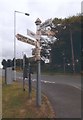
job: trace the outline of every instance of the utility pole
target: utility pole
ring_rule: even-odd
[[[65,54],[63,52],[62,56],[63,54],[63,70],[65,74]]]
[[[65,72],[65,56],[63,59],[64,69],[64,74]]]
[[[72,31],[70,27],[70,34],[71,46],[72,58],[72,63],[73,71],[75,74],[75,68],[74,55],[73,46],[72,35]]]
[[[36,88],[37,86],[36,91],[36,101],[37,103],[36,102],[37,106],[41,106],[41,76],[40,78],[41,74],[41,73],[40,69],[41,71],[40,64],[40,39],[41,31],[39,30],[41,22],[42,21],[38,18],[35,23],[37,27],[36,34],[36,38],[37,36],[36,41],[36,54],[37,68],[37,84]]]

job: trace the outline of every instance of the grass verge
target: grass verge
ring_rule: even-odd
[[[2,93],[2,100],[3,98],[2,105],[2,118],[54,118],[55,116],[50,104],[50,103],[47,98],[46,96],[42,95],[42,103],[41,107],[37,107],[36,104],[36,98],[35,91],[33,88],[30,99],[28,95],[28,89],[26,85],[26,89],[24,92],[22,89],[22,84],[17,82],[13,82],[13,84],[11,85],[5,85],[3,82]]]

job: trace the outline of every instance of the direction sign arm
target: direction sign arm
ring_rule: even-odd
[[[51,25],[52,23],[52,18],[45,21],[45,22],[40,25],[40,29],[42,29],[46,27]]]
[[[32,45],[36,46],[36,42],[33,40],[24,36],[20,34],[17,34],[16,37],[18,40]]]

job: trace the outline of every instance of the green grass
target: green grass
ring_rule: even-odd
[[[22,89],[22,84],[17,82],[15,82],[11,85],[5,85],[3,82],[2,95],[3,100],[2,103],[2,117],[5,118],[51,118],[55,117],[55,116],[52,109],[50,104],[46,96],[42,95],[42,103],[41,107],[37,107],[36,104],[36,96],[35,91],[33,88],[30,99],[28,95],[28,89],[26,85],[26,89],[24,92]]]

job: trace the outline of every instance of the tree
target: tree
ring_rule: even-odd
[[[9,59],[7,61],[7,67],[12,67],[12,61],[13,60]]]
[[[63,62],[63,58],[65,58],[65,61],[66,65],[70,64],[72,68],[72,56],[71,49],[72,51],[71,44],[71,32],[72,34],[72,41],[74,54],[75,70],[79,69],[80,72],[80,65],[81,59],[80,61],[81,47],[81,16],[73,16],[68,18],[62,19],[55,18],[53,22],[54,25],[55,26],[50,28],[55,32],[55,37],[57,38],[57,39],[53,45],[51,47],[51,57],[52,63],[50,64],[57,65],[61,65],[62,67]],[[57,31],[59,32],[56,33],[56,31]],[[75,62],[77,61],[78,63]]]
[[[7,66],[7,62],[4,58],[2,61],[3,68],[4,70]]]

